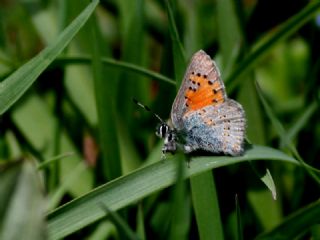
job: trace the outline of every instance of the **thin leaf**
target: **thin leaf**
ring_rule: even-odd
[[[311,105],[308,106],[305,110],[300,116],[300,117],[295,123],[287,132],[287,133],[284,138],[281,139],[281,143],[280,146],[285,147],[286,145],[291,143],[295,137],[306,124],[312,116],[316,111],[318,107],[318,105],[314,100]]]
[[[108,208],[105,204],[101,203],[100,206],[110,218],[113,222],[119,229],[127,238],[132,240],[136,240],[140,239],[132,230],[125,220],[116,212],[113,211]]]
[[[122,175],[119,146],[118,142],[116,118],[117,120],[115,95],[116,87],[114,76],[109,76],[109,80],[105,78],[105,74],[108,74],[108,70],[103,69],[103,66],[101,60],[101,53],[102,49],[98,27],[96,18],[95,17],[89,22],[92,30],[92,39],[93,43],[92,50],[92,55],[93,59],[92,64],[95,91],[96,103],[99,122],[98,120],[100,142],[102,153],[102,165],[104,174],[107,179],[111,180]],[[109,83],[106,84],[106,79]]]
[[[283,126],[276,116],[275,115],[273,111],[263,96],[260,88],[258,82],[256,82],[257,90],[258,94],[267,114],[271,122],[278,134],[280,138],[284,138],[286,136],[286,132]],[[288,146],[290,150],[296,158],[299,161],[306,171],[318,184],[320,187],[320,179],[312,170],[314,169],[305,163],[299,154],[293,143],[288,143]]]
[[[140,199],[148,195],[173,184],[176,178],[176,160],[174,157],[170,159],[149,165],[130,174],[117,179],[99,187],[91,192],[61,207],[50,213],[48,217],[49,225],[49,235],[50,239],[57,239],[62,238],[102,218],[104,214],[97,202],[101,202],[107,205],[112,211],[116,211],[135,202]],[[230,157],[226,156],[214,157],[194,157],[190,163],[190,169],[185,166],[186,178],[196,175],[214,168],[251,160],[279,160],[282,162],[288,162],[297,164],[296,160],[280,151],[271,148],[260,146],[253,146],[247,150],[243,156],[239,157]]]
[[[213,175],[211,171],[206,172],[201,174],[190,178],[193,203],[194,208],[198,227],[199,231],[200,239],[224,239],[223,234],[223,230],[221,221],[220,210],[218,203],[218,198],[214,179]]]
[[[87,166],[81,162],[80,161],[77,165],[73,166],[72,171],[69,171],[69,174],[61,180],[61,182],[54,191],[51,191],[49,195],[49,200],[47,206],[48,211],[52,210],[59,205],[60,202],[63,197],[70,188],[72,189],[72,186],[77,185],[79,185],[79,178],[83,179],[85,175],[88,170]]]
[[[320,214],[320,201],[317,201],[305,207],[300,209],[296,212],[292,214],[279,225],[270,231],[261,235],[256,238],[258,240],[287,240],[294,239],[313,225],[319,224]]]
[[[277,196],[276,188],[271,174],[269,170],[270,169],[266,169],[266,173],[261,179],[263,183],[264,181],[264,184],[268,187],[272,194],[274,200],[276,200]]]
[[[239,204],[238,195],[236,195],[235,198],[236,213],[237,219],[237,240],[243,240],[243,232],[241,216],[240,206]]]
[[[69,158],[67,157],[72,156],[75,154],[72,152],[66,152],[68,153],[64,153],[47,160],[41,163],[37,166],[37,169],[40,170],[44,168],[45,168],[51,164],[52,164],[64,158]]]
[[[185,157],[179,154],[177,163],[176,168],[176,183],[174,187],[172,197],[170,214],[171,212],[170,221],[171,219],[170,228],[169,239],[173,240],[178,239],[187,239],[189,227],[191,222],[190,217],[191,214],[187,214],[190,210],[190,206],[189,201],[186,201],[187,197],[186,185],[186,181],[184,181],[185,169],[185,161],[184,163]]]
[[[320,7],[320,1],[312,1],[298,13],[289,19],[275,30],[273,30],[261,41],[257,44],[247,56],[226,79],[226,81],[229,85],[228,88],[231,93],[235,89],[237,85],[241,83],[242,79],[239,77],[246,73],[250,70],[259,62],[258,60],[262,58],[266,54],[279,42],[288,37],[294,33],[300,28],[308,21],[313,18],[315,14],[319,11]]]
[[[190,215],[186,212],[191,208],[186,206],[187,202],[183,200],[186,196],[185,182],[183,180],[185,170],[183,165],[183,161],[185,160],[184,156],[179,155],[179,160],[177,163],[177,181],[173,195],[173,198],[171,206],[171,211],[172,215],[170,227],[169,239],[186,239],[189,228],[189,223]],[[167,0],[166,5],[169,22],[169,32],[171,40],[173,57],[174,71],[176,82],[176,88],[179,89],[184,73],[186,66],[184,51],[178,32],[175,21],[175,8],[174,8],[176,1],[174,0]],[[183,202],[184,204],[180,203]]]
[[[102,61],[105,65],[114,67],[118,68],[122,71],[131,71],[131,72],[140,74],[144,76],[152,78],[169,83],[173,85],[176,85],[175,81],[163,75],[158,73],[136,65],[136,64],[116,60],[111,58],[107,58],[103,57]],[[66,57],[60,57],[58,58],[53,62],[53,66],[57,65],[59,66],[63,65],[76,64],[90,64],[92,59],[87,56],[80,56],[76,57],[64,56]]]
[[[235,56],[237,56],[240,48],[240,42],[242,38],[241,33],[239,26],[237,17],[235,13],[234,2],[236,1],[230,0],[217,0],[217,18],[218,26],[219,34],[218,32],[219,44],[223,60],[222,65],[226,67],[232,66],[235,60],[236,60]],[[228,28],[228,31],[224,30]]]
[[[169,27],[170,35],[172,43],[173,54],[174,64],[174,70],[176,82],[177,82],[176,87],[179,88],[184,75],[185,67],[186,69],[186,64],[183,47],[181,42],[179,36],[175,22],[174,16],[174,12],[171,5],[171,0],[167,0],[166,3],[167,10],[169,21]]]
[[[109,221],[102,221],[102,222],[98,224],[98,225],[88,238],[85,239],[89,240],[93,240],[110,239],[118,239],[117,231],[115,226],[114,225],[114,224]]]
[[[7,78],[4,81],[0,82],[0,115],[7,111],[23,94],[34,82],[37,78],[51,63],[63,50],[66,47],[76,34],[86,22],[93,12],[98,4],[99,0],[93,0],[72,23],[59,35],[58,39],[46,48],[39,53],[39,54],[22,66]]]
[[[143,211],[142,204],[140,204],[138,205],[137,222],[137,233],[140,239],[145,240],[146,238],[146,231],[145,226],[144,215]]]

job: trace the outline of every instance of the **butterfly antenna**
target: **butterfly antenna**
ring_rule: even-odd
[[[152,111],[148,106],[144,105],[134,98],[133,97],[133,102],[142,108],[151,113],[162,123],[166,123],[161,119],[161,117]]]

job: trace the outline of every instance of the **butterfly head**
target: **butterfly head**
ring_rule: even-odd
[[[164,139],[164,144],[162,150],[163,153],[167,153],[169,152],[173,153],[176,152],[177,148],[177,136],[175,130],[173,129],[167,124],[163,122],[157,127],[156,134],[157,136],[163,139]]]

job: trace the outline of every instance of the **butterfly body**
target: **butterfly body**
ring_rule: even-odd
[[[172,127],[162,122],[162,134],[156,134],[160,137],[164,139],[163,153],[169,152],[174,153],[177,149],[181,148],[184,152],[189,153],[198,150],[202,150],[215,153],[222,153],[234,156],[243,154],[243,148],[246,122],[244,110],[239,103],[227,97],[224,85],[221,79],[219,70],[215,63],[204,51],[199,50],[192,58],[172,107],[171,114]]]

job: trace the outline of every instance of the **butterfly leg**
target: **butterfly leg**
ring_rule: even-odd
[[[162,149],[161,160],[165,160],[166,159],[166,155],[164,151]]]
[[[174,132],[171,130],[165,134],[164,140],[164,144],[162,150],[163,154],[170,152],[171,153],[175,153],[177,149],[177,144],[176,137],[177,139],[175,132]]]

